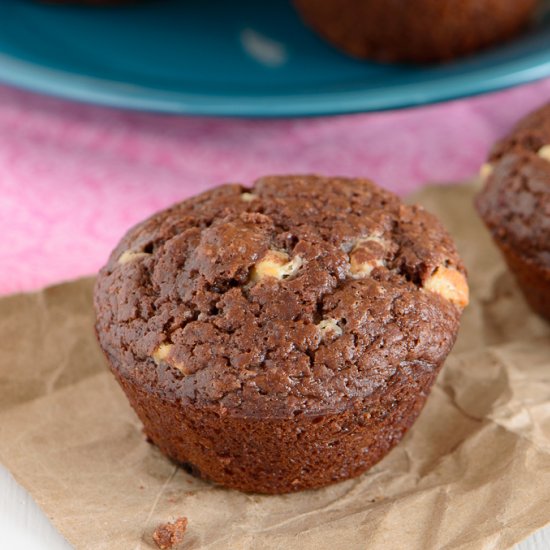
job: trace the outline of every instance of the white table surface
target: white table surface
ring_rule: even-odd
[[[0,550],[71,550],[70,546],[49,521],[26,490],[21,487],[4,467],[0,464]],[[515,550],[550,550],[550,525],[516,546]]]

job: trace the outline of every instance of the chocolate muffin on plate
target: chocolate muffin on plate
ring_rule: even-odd
[[[98,7],[111,6],[118,6],[135,2],[139,2],[141,0],[38,0],[42,3],[51,4],[59,4],[63,5],[68,4],[73,5],[94,6]]]
[[[510,134],[495,145],[481,174],[485,184],[476,201],[477,208],[533,310],[550,321],[550,103],[519,123]]]
[[[397,444],[419,414],[437,374],[455,341],[462,310],[469,300],[464,268],[450,237],[436,218],[420,207],[403,205],[397,197],[366,180],[306,176],[266,176],[249,188],[236,184],[220,186],[162,211],[127,232],[98,276],[95,294],[98,338],[114,373],[144,425],[146,434],[166,455],[201,477],[247,492],[282,493],[322,486],[363,473]]]
[[[294,4],[306,23],[331,43],[345,52],[356,57],[384,61],[429,62],[447,60],[475,52],[513,37],[527,26],[534,14],[538,0],[294,0]]]

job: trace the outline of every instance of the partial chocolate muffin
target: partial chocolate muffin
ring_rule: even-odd
[[[58,5],[76,5],[101,7],[108,6],[118,6],[143,1],[141,0],[37,0],[38,2],[47,4]]]
[[[496,144],[482,170],[484,185],[476,200],[477,209],[502,252],[533,310],[550,321],[550,104],[530,115],[518,124],[511,134]]]
[[[301,176],[276,176],[259,179],[251,189],[235,184],[221,186],[162,211],[129,231],[99,274],[95,294],[98,338],[113,371],[142,422],[149,438],[168,456],[201,477],[247,492],[283,493],[325,485],[363,473],[396,445],[420,413],[436,375],[455,342],[462,310],[469,298],[464,268],[451,239],[438,220],[418,206],[404,206],[397,197],[366,180]]]
[[[307,24],[335,46],[353,56],[383,61],[428,62],[447,60],[471,53],[511,38],[527,26],[534,13],[538,0],[294,0],[294,4]]]

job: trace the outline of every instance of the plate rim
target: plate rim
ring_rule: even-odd
[[[17,58],[5,53],[0,53],[0,82],[31,91],[84,103],[138,111],[184,115],[262,118],[274,118],[336,115],[407,108],[436,103],[492,92],[535,81],[550,76],[550,49],[543,50],[492,66],[479,67],[460,74],[440,75],[417,82],[400,84],[394,88],[383,87],[384,93],[374,89],[355,88],[344,90],[309,93],[282,93],[257,95],[241,93],[228,96],[170,91],[113,80],[107,80],[52,68]]]

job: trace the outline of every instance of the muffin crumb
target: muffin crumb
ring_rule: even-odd
[[[153,538],[157,546],[162,550],[169,550],[182,543],[187,527],[188,521],[186,517],[180,517],[173,522],[169,522],[161,524],[156,528],[153,534]]]

